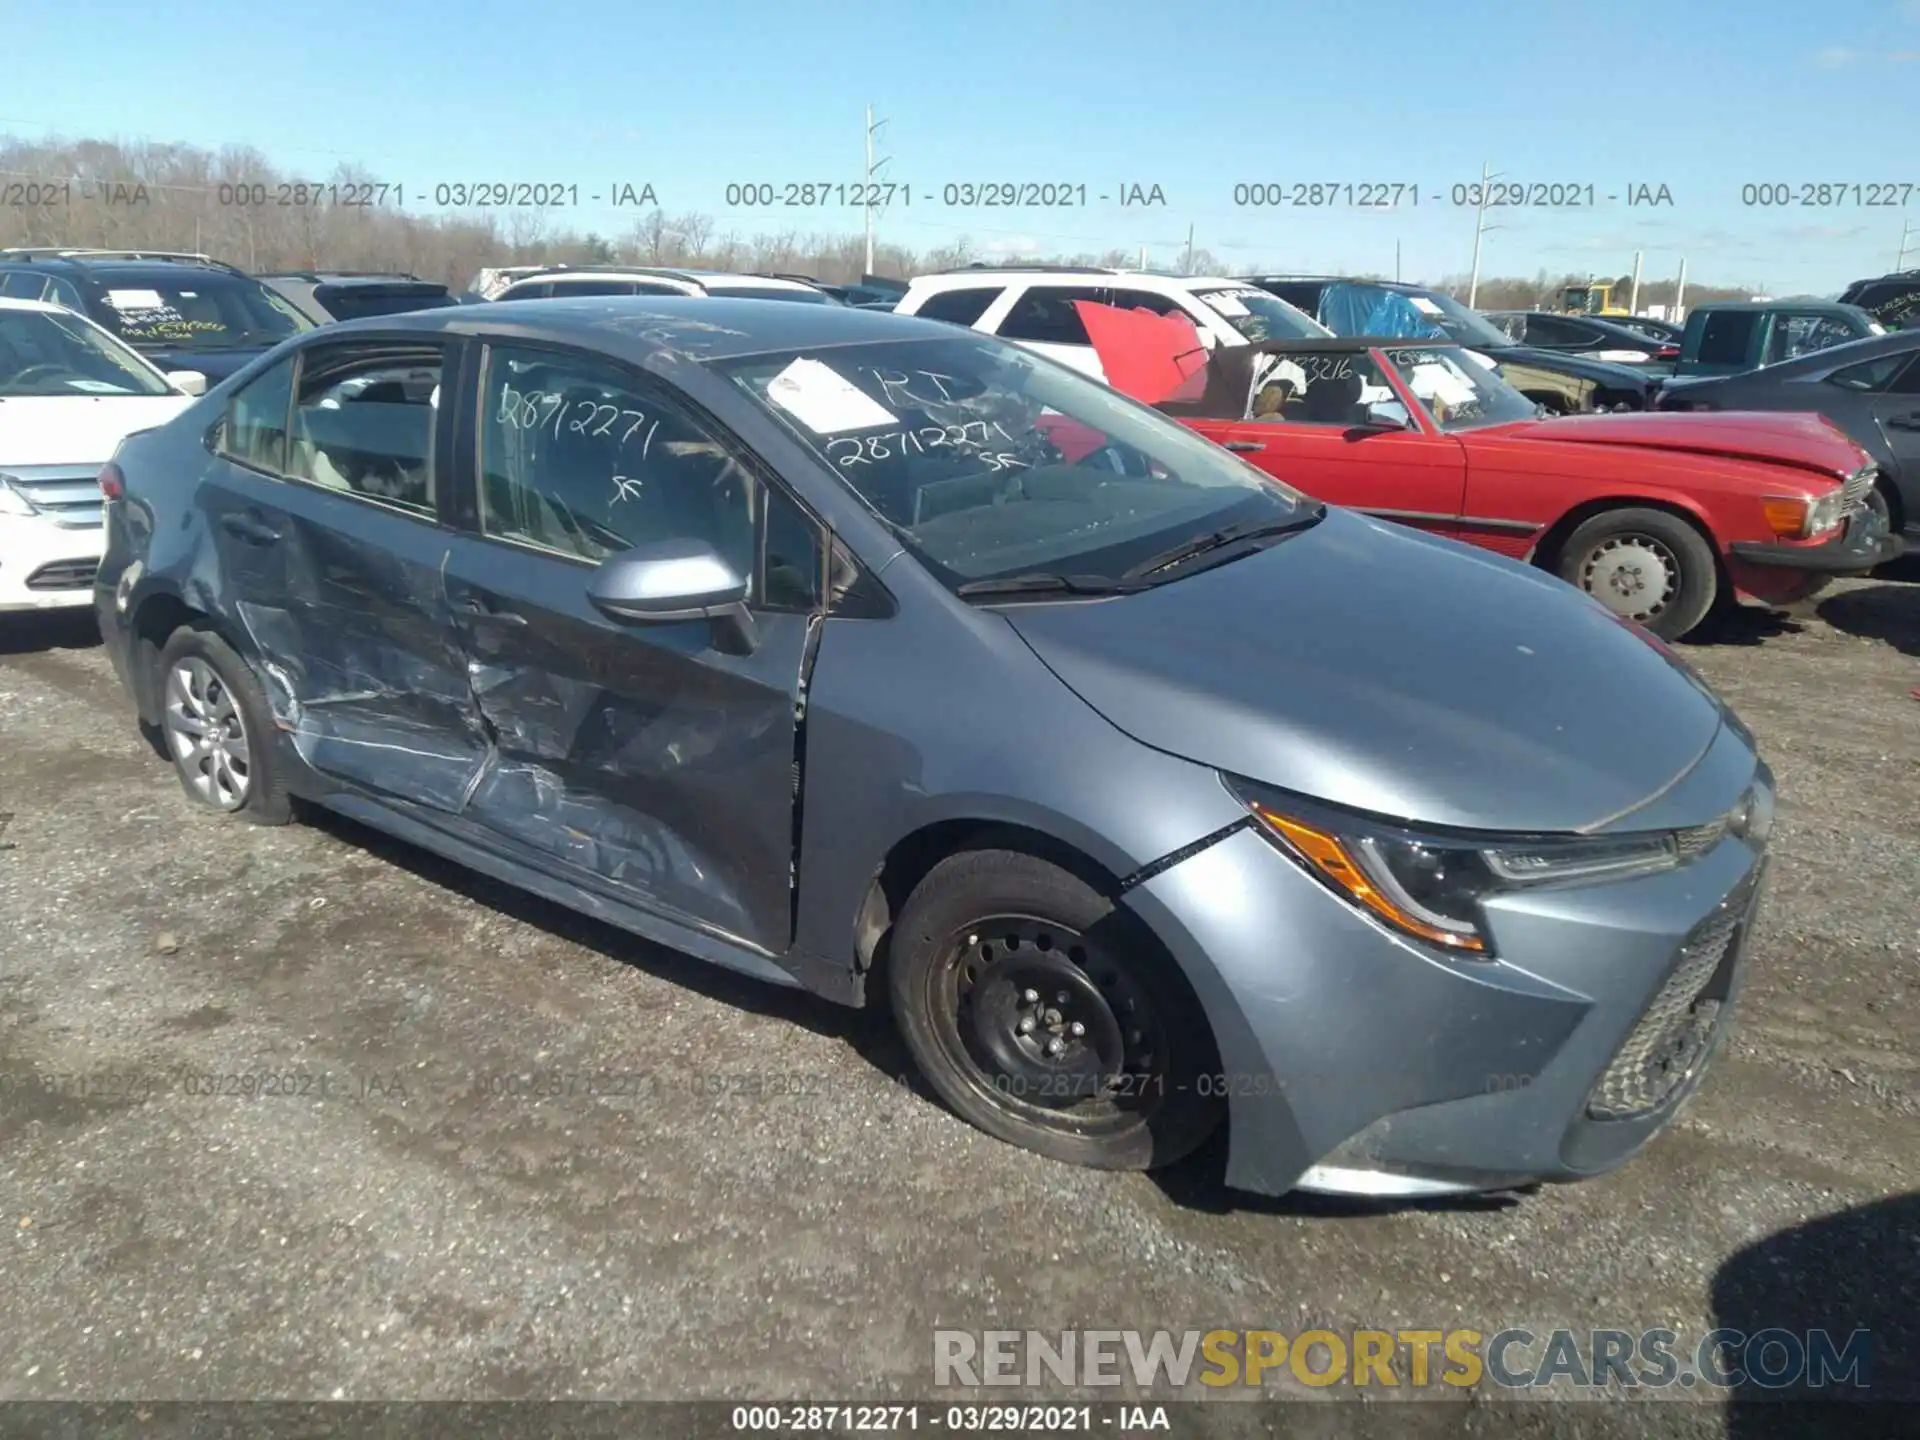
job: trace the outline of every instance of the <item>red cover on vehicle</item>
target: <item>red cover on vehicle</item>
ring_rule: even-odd
[[[1073,302],[1091,342],[1110,386],[1150,406],[1168,400],[1198,400],[1204,388],[1208,354],[1192,321],[1182,313],[1159,315],[1145,309],[1121,308],[1088,301]]]

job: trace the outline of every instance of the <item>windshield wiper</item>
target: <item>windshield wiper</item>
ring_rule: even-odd
[[[1199,556],[1239,542],[1290,533],[1307,528],[1323,517],[1326,508],[1324,504],[1285,519],[1243,522],[1192,537],[1135,565],[1123,573],[1124,580],[1140,580]]]
[[[961,584],[955,593],[963,597],[1052,593],[1088,595],[1105,595],[1130,593],[1146,587],[1126,580],[1094,575],[1073,575],[1050,572],[1030,572],[1008,576],[982,579]]]

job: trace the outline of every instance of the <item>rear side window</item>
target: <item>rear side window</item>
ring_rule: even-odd
[[[1744,364],[1747,358],[1749,339],[1757,317],[1753,313],[1732,311],[1712,313],[1705,318],[1697,358],[1702,364]]]
[[[917,317],[938,320],[968,327],[973,326],[1002,292],[1002,287],[988,286],[957,289],[933,293],[915,312]]]
[[[627,296],[635,293],[635,284],[631,281],[592,279],[558,280],[551,282],[551,293],[553,298],[618,296]]]
[[[349,346],[314,346],[303,352],[284,473],[291,477],[425,515],[435,513],[433,454],[443,363],[441,348],[433,345],[374,343]]]
[[[1769,343],[1768,361],[1772,363],[1812,353],[1859,338],[1853,328],[1844,321],[1834,316],[1814,314],[1794,314],[1777,318]]]
[[[1107,304],[1111,291],[1101,287],[1029,287],[1015,303],[997,331],[1003,339],[1053,344],[1090,345],[1090,339],[1074,305],[1075,300]]]
[[[553,289],[551,282],[539,281],[509,286],[499,294],[496,298],[502,301],[552,297]]]
[[[245,465],[278,474],[285,470],[288,422],[292,396],[294,359],[290,358],[275,365],[238,390],[229,403],[218,447],[219,452]]]
[[[1532,315],[1526,318],[1526,343],[1547,346],[1584,346],[1596,344],[1600,337],[1592,328],[1579,323],[1546,316]]]

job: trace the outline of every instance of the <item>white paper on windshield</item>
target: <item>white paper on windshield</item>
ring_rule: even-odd
[[[1473,388],[1444,365],[1430,362],[1415,365],[1409,377],[1408,384],[1421,399],[1436,399],[1449,406],[1471,404],[1476,397]]]
[[[1431,300],[1421,296],[1409,296],[1410,303],[1418,310],[1424,314],[1437,316],[1444,314],[1443,309]]]
[[[1247,307],[1231,292],[1210,292],[1200,295],[1202,299],[1218,313],[1229,318],[1244,316],[1250,313]]]
[[[107,301],[119,310],[161,309],[167,306],[159,291],[151,289],[110,289],[107,293]]]
[[[790,414],[815,433],[823,435],[900,423],[897,417],[825,363],[804,357],[794,360],[770,381],[766,392],[768,400]]]
[[[1364,405],[1392,402],[1398,398],[1390,387],[1373,383],[1363,378],[1363,388],[1358,402]]]

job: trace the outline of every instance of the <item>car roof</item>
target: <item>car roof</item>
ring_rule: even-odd
[[[1207,288],[1244,286],[1246,282],[1220,276],[1182,275],[1159,271],[1086,267],[1009,266],[1005,267],[971,267],[916,276],[909,284],[915,286],[938,284],[942,288],[970,288],[974,282],[990,284],[1013,280],[1035,283],[1069,284],[1090,281],[1124,280],[1138,284],[1142,282],[1180,288]]]
[[[513,283],[578,276],[599,279],[669,279],[698,284],[710,288],[747,288],[807,291],[819,288],[812,284],[789,278],[747,273],[668,267],[622,266],[553,266],[542,267],[527,274],[513,276]]]
[[[1764,301],[1706,301],[1692,307],[1689,312],[1690,316],[1709,310],[1738,312],[1745,311],[1763,311],[1785,309],[1834,312],[1850,314],[1863,313],[1858,306],[1848,303],[1815,299],[1793,299],[1787,298]]]
[[[953,338],[957,328],[947,323],[846,306],[806,305],[719,296],[640,296],[507,300],[354,320],[326,327],[322,333],[330,340],[365,332],[471,335],[489,334],[573,344],[634,362],[665,354],[703,363],[791,349]]]

